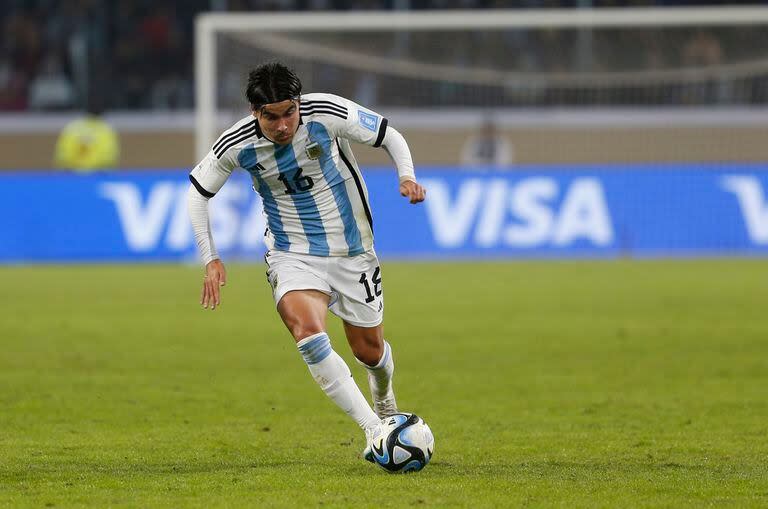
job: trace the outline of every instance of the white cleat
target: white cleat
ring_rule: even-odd
[[[379,418],[383,419],[392,415],[399,413],[394,395],[393,393],[390,397],[379,400],[374,400],[374,410]]]
[[[369,385],[371,389],[371,392],[374,405],[374,411],[379,418],[383,419],[399,412],[398,410],[394,393],[391,383],[389,385],[389,389],[383,397],[377,397],[376,390],[375,391],[376,384],[375,377],[369,373]]]
[[[383,429],[381,423],[365,430],[366,440],[366,446],[362,454],[363,458],[367,461],[374,463],[373,449],[373,445],[377,445],[380,449],[382,447],[383,433]]]

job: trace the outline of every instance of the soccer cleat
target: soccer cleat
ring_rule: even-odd
[[[382,397],[377,397],[376,382],[375,376],[369,372],[368,379],[374,405],[374,411],[379,418],[383,419],[399,412],[397,406],[394,393],[391,382],[390,382],[387,393]]]
[[[366,446],[362,454],[363,459],[374,464],[373,446],[378,444],[380,447],[383,437],[383,431],[381,423],[378,424],[365,430],[366,440]]]
[[[394,396],[391,392],[391,396],[383,399],[374,401],[374,411],[379,418],[383,419],[392,415],[399,413]]]

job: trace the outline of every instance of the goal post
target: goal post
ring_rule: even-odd
[[[282,59],[297,69],[308,91],[338,92],[372,107],[436,112],[435,123],[439,128],[446,110],[466,113],[466,109],[524,110],[528,112],[554,108],[609,109],[615,108],[732,105],[749,111],[751,105],[765,105],[768,100],[768,7],[731,6],[698,8],[631,8],[297,13],[206,13],[198,16],[195,31],[196,156],[203,158],[220,130],[247,111],[243,91],[247,70],[265,59]],[[717,34],[718,40],[706,39],[706,33]],[[702,40],[697,43],[697,34],[704,29]]]

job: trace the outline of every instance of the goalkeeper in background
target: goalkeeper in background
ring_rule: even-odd
[[[350,141],[386,149],[399,174],[399,192],[414,205],[425,200],[425,189],[416,181],[411,154],[404,137],[380,115],[340,96],[321,93],[301,94],[302,84],[293,71],[279,63],[267,63],[250,72],[246,93],[252,112],[221,135],[205,158],[191,171],[188,198],[189,212],[197,244],[205,269],[201,305],[213,309],[220,304],[220,288],[226,282],[226,270],[216,251],[209,223],[208,200],[216,194],[237,166],[249,171],[255,189],[261,196],[268,227],[265,233],[267,274],[279,315],[294,338],[309,371],[325,393],[366,432],[367,445],[362,455],[372,462],[371,444],[381,436],[380,419],[398,411],[392,385],[394,364],[391,345],[384,340],[382,324],[384,304],[381,268],[373,247],[372,218],[365,184],[350,147]],[[357,386],[345,361],[333,350],[325,325],[328,309],[342,319],[348,342],[358,362],[366,368],[373,401],[373,411]]]
[[[93,99],[88,108],[88,113],[84,116],[71,121],[63,128],[57,140],[55,151],[54,163],[56,167],[73,170],[84,173],[104,169],[112,169],[118,166],[120,154],[120,144],[118,136],[110,124],[101,117],[102,109]]]

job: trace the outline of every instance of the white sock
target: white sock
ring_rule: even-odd
[[[377,425],[380,421],[357,386],[345,361],[332,349],[328,335],[324,333],[319,333],[303,339],[296,344],[298,348],[308,366],[310,372],[315,380],[326,394],[346,413],[356,421],[361,428],[365,429]]]
[[[365,367],[370,375],[369,379],[372,395],[375,400],[383,398],[392,390],[392,379],[394,371],[394,362],[390,346],[388,342],[384,341],[384,352],[376,365],[372,366],[368,365],[357,359],[359,364]]]

